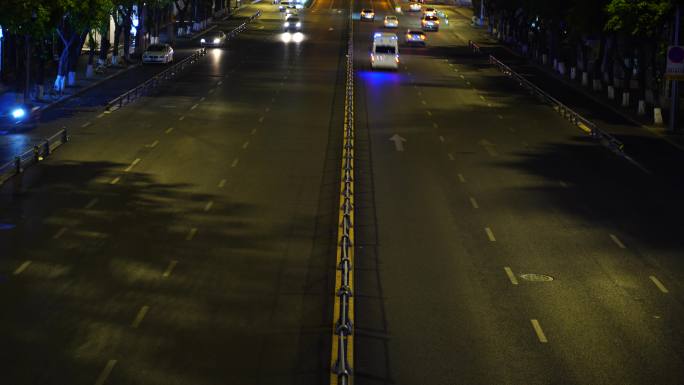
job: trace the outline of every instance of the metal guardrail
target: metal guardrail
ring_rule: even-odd
[[[343,147],[342,153],[339,210],[339,223],[336,252],[336,260],[337,264],[333,312],[333,325],[330,385],[340,384],[345,385],[353,383],[353,317],[354,311],[353,288],[354,248],[354,82],[353,55],[353,28],[351,6],[350,2],[349,19],[349,37],[346,60],[346,73]]]
[[[537,86],[528,80],[523,76],[517,73],[505,64],[492,55],[488,55],[489,63],[495,66],[499,71],[513,79],[522,87],[526,89],[533,95],[537,97],[543,102],[551,105],[561,116],[590,135],[611,151],[618,155],[626,158],[631,161],[634,161],[627,156],[624,150],[624,144],[613,136],[598,128],[595,123],[584,117]],[[469,41],[469,47],[476,53],[481,53],[481,47],[472,41]]]
[[[113,99],[106,104],[105,111],[111,111],[120,108],[129,103],[136,100],[142,96],[149,94],[149,92],[163,83],[178,76],[188,66],[197,62],[202,56],[206,55],[206,48],[201,48],[188,57],[152,77],[143,83]],[[257,11],[254,15],[250,16],[247,20],[226,34],[229,41],[247,28],[248,24],[261,15],[261,11]]]
[[[0,165],[0,186],[8,180],[13,177],[21,174],[27,167],[43,160],[60,146],[68,142],[70,138],[66,127],[64,127],[52,136],[42,140],[40,144],[37,144],[18,155],[10,162]]]

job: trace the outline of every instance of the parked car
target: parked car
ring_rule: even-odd
[[[142,56],[142,63],[160,63],[167,64],[173,62],[173,56],[174,52],[172,47],[168,44],[153,44],[148,47],[144,52]]]

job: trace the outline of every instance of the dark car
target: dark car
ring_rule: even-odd
[[[405,39],[405,43],[408,45],[418,45],[425,46],[426,44],[426,36],[424,32],[423,31],[415,30],[410,30],[410,29],[406,31]]]
[[[302,28],[302,23],[299,17],[292,16],[287,18],[283,24],[283,30],[287,32],[300,32]]]
[[[421,22],[421,26],[424,31],[438,31],[440,22],[439,18],[435,16],[427,16],[427,15],[422,17]]]
[[[216,31],[216,32],[209,34],[204,37],[200,39],[201,46],[221,47],[225,44],[226,38],[226,34],[222,31]]]

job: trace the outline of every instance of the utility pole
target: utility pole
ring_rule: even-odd
[[[673,79],[671,85],[671,100],[669,126],[669,131],[674,132],[678,131],[677,125],[678,113],[679,101],[678,80]],[[673,37],[673,45],[678,47],[679,43],[680,23],[680,6],[677,4],[675,12],[675,23]]]

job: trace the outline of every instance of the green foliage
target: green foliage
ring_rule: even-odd
[[[608,18],[605,27],[606,31],[626,33],[633,36],[642,37],[655,37],[662,28],[663,24],[669,16],[673,3],[669,0],[612,0],[605,8]]]

